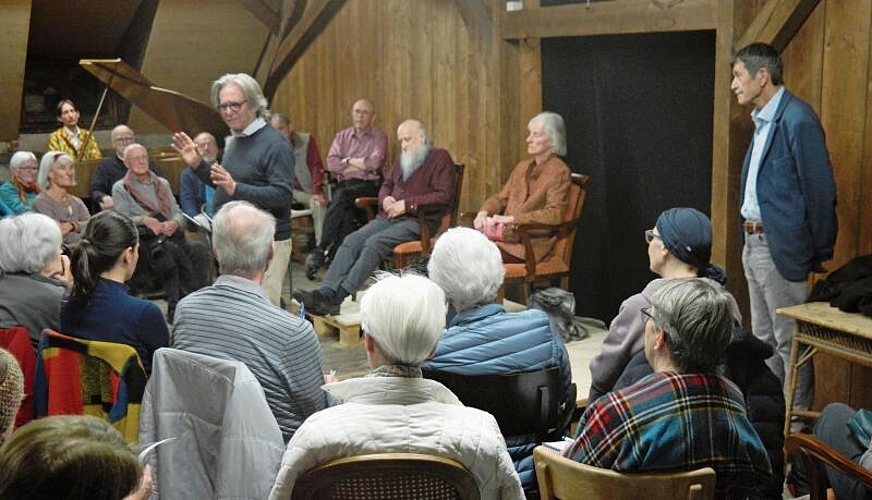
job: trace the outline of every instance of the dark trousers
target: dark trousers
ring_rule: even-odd
[[[339,183],[333,192],[324,219],[322,230],[321,241],[318,248],[324,251],[332,247],[337,248],[348,235],[367,222],[365,214],[354,205],[355,199],[359,197],[372,197],[378,195],[379,186],[376,181],[367,181],[356,179],[350,179]]]

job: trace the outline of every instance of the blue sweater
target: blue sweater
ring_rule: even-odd
[[[153,354],[156,349],[169,346],[169,330],[160,310],[155,304],[129,295],[127,286],[121,283],[101,278],[91,295],[89,304],[82,300],[69,298],[62,304],[60,314],[60,332],[76,338],[127,344],[136,349],[143,363],[146,373],[150,374]]]
[[[439,342],[434,356],[423,364],[424,369],[472,376],[508,374],[554,367],[560,367],[561,381],[560,402],[564,399],[571,383],[571,369],[567,352],[562,340],[555,333],[546,313],[535,308],[515,313],[507,313],[502,305],[488,304],[483,306],[463,311],[453,317]],[[535,472],[533,466],[532,449],[540,443],[530,442],[529,436],[506,436],[508,449],[525,488],[535,484]]]

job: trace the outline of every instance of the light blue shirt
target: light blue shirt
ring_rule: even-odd
[[[749,168],[744,193],[744,200],[740,212],[745,220],[754,221],[761,220],[760,209],[756,189],[757,180],[764,147],[769,137],[771,130],[771,123],[777,110],[784,93],[784,88],[782,85],[767,104],[760,110],[755,109],[750,115],[755,124],[755,131],[753,137],[752,150],[749,164]]]

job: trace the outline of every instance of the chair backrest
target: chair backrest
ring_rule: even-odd
[[[147,379],[143,366],[135,349],[125,344],[86,340],[68,336],[45,328],[41,336],[34,388],[34,395],[37,417],[65,414],[92,415],[106,420],[122,433],[129,442],[137,442],[138,436],[140,407]]]
[[[492,414],[495,418],[504,436],[527,435],[536,435],[540,440],[558,426],[559,408],[560,402],[558,398],[560,383],[559,367],[550,368],[504,375],[489,375],[475,376],[461,375],[439,371],[424,370],[424,377],[440,382],[453,392],[464,405],[480,409]]]
[[[296,482],[291,499],[296,500],[325,499],[340,498],[350,500],[403,500],[411,498],[458,500],[479,500],[480,493],[474,477],[463,465],[452,459],[432,455],[409,453],[384,453],[340,458],[305,472]]]
[[[563,222],[577,221],[580,218],[586,196],[586,191],[584,187],[589,180],[589,176],[582,174],[572,173],[568,201],[564,215]],[[577,227],[574,224],[571,229],[556,241],[551,254],[556,258],[558,258],[567,263],[571,261]]]
[[[24,378],[24,396],[16,416],[14,427],[18,428],[34,418],[34,403],[33,396],[36,367],[36,356],[28,329],[22,326],[7,328],[0,328],[0,346],[10,352],[18,362]]]
[[[534,459],[541,500],[565,500],[581,498],[592,500],[602,499],[617,500],[642,499],[649,500],[710,499],[714,497],[716,475],[714,469],[707,467],[691,471],[649,474],[650,473],[622,473],[582,464],[561,456],[556,452],[541,445],[534,450]]]
[[[160,348],[154,354],[152,375],[148,383],[142,406],[139,441],[144,445],[175,437],[175,441],[158,446],[148,461],[153,467],[156,493],[165,498],[267,498],[277,475],[285,447],[281,431],[266,401],[261,385],[244,363],[168,348]]]
[[[802,461],[808,480],[810,500],[823,500],[828,498],[826,491],[829,486],[825,466],[830,467],[835,471],[847,476],[852,480],[864,484],[868,489],[872,489],[872,471],[866,469],[849,459],[843,456],[837,451],[810,434],[790,434],[785,441],[785,451],[791,455],[797,454]]]
[[[444,215],[437,231],[437,235],[456,225],[460,200],[465,172],[465,165],[460,163],[454,164],[455,172],[455,191],[453,199],[453,203],[450,212]]]

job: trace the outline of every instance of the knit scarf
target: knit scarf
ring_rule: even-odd
[[[26,205],[28,205],[26,193],[33,193],[40,194],[40,188],[36,182],[22,183],[17,177],[13,177],[12,183],[18,190],[20,201]]]
[[[420,366],[415,367],[399,365],[381,365],[370,372],[366,377],[391,377],[414,378],[423,378],[422,371]]]
[[[155,185],[155,193],[159,202],[159,206],[155,206],[141,193],[137,190],[133,181],[135,177],[129,170],[122,181],[125,188],[141,206],[153,213],[161,213],[167,221],[172,218],[171,206],[169,194],[155,173],[151,171],[148,172],[150,178],[150,182]]]

